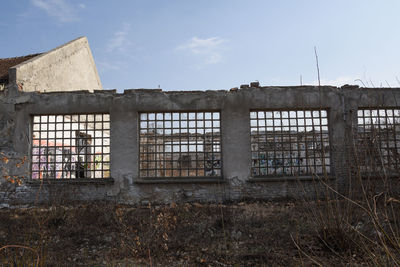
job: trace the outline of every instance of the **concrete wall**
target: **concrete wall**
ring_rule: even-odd
[[[27,177],[22,185],[2,191],[0,202],[15,203],[31,203],[38,199],[42,201],[61,201],[99,199],[110,199],[125,203],[169,202],[174,201],[206,201],[239,200],[247,198],[260,198],[267,199],[312,196],[314,188],[313,177],[287,177],[256,179],[251,176],[250,119],[249,114],[250,110],[259,109],[278,110],[324,109],[328,110],[331,163],[331,181],[340,188],[344,186],[350,175],[352,159],[351,150],[353,146],[352,135],[356,121],[357,109],[361,107],[399,107],[396,100],[400,98],[400,88],[394,88],[322,87],[303,86],[299,87],[253,87],[232,91],[178,92],[163,92],[159,90],[127,90],[122,94],[110,91],[47,93],[43,94],[15,92],[0,92],[0,150],[16,160],[21,157],[28,156],[28,161],[16,170],[9,169]],[[222,156],[223,179],[208,179],[206,183],[200,179],[189,179],[165,181],[150,181],[139,178],[138,112],[175,111],[197,111],[214,110],[221,112]],[[78,113],[111,113],[111,179],[99,180],[93,179],[43,182],[43,186],[29,178],[29,159],[31,140],[31,116],[41,114],[77,114]]]
[[[36,91],[41,92],[64,91],[85,90],[94,91],[102,88],[101,82],[89,46],[88,41],[86,37],[81,37],[59,47],[31,59],[9,69],[10,84],[19,85],[19,90],[27,92],[32,92]]]

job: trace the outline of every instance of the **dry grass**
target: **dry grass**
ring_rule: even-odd
[[[292,239],[292,235],[307,253],[312,252],[313,257],[327,265],[339,265],[348,261],[347,256],[340,258],[325,248],[313,228],[313,223],[308,215],[308,209],[302,203],[284,202],[275,203],[269,202],[245,202],[227,205],[211,204],[175,204],[160,206],[139,207],[115,205],[108,203],[87,203],[73,206],[41,207],[0,211],[0,244],[15,244],[31,248],[32,251],[20,247],[3,249],[0,253],[0,262],[4,264],[14,262],[19,266],[35,265],[36,255],[33,251],[37,251],[40,256],[40,266],[126,266],[148,265],[159,266],[296,266],[303,264],[309,265],[312,261],[301,256]],[[363,263],[364,259],[360,258],[353,261]]]

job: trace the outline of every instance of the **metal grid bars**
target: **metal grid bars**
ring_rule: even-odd
[[[201,177],[221,177],[221,155],[220,112],[163,112],[161,113],[140,113],[140,177],[144,179],[157,178]]]
[[[362,109],[358,110],[358,160],[361,172],[375,172],[383,170],[384,168],[391,171],[398,171],[400,166],[400,127],[400,109],[388,109]]]
[[[252,177],[279,176],[295,176],[330,173],[330,165],[329,140],[327,114],[327,110],[293,110],[289,111],[250,111],[251,135],[252,165]]]
[[[67,179],[90,178],[110,178],[110,118],[109,114],[81,114],[79,115],[41,115],[33,116],[31,162],[31,175],[32,179]]]

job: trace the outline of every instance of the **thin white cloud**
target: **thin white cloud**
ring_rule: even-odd
[[[222,58],[222,53],[225,48],[224,44],[228,41],[219,37],[214,37],[203,39],[196,37],[194,37],[187,42],[177,47],[178,50],[188,51],[193,54],[202,57],[203,61],[203,64],[215,64],[221,62]]]
[[[78,17],[74,8],[74,7],[65,0],[31,0],[32,4],[46,12],[49,15],[58,19],[59,21],[64,22],[69,22],[78,20]]]
[[[128,49],[132,44],[129,40],[130,24],[126,23],[124,24],[123,24],[122,28],[113,34],[113,36],[109,41],[107,45],[107,51],[110,52],[118,51],[121,52],[126,52]]]
[[[80,6],[79,7],[83,9],[86,8],[86,5],[82,3],[78,5]]]

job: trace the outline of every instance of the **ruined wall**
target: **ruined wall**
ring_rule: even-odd
[[[267,199],[312,196],[314,188],[313,176],[287,176],[255,178],[251,175],[252,159],[249,115],[251,110],[282,110],[323,109],[328,111],[330,149],[330,180],[340,188],[345,185],[351,171],[352,156],[349,152],[353,146],[352,139],[352,131],[357,122],[357,109],[363,107],[398,107],[397,100],[400,96],[400,88],[391,88],[325,87],[300,86],[302,87],[251,87],[232,91],[164,92],[160,90],[127,90],[122,94],[111,91],[47,93],[42,94],[16,92],[12,94],[0,93],[0,150],[15,157],[27,156],[27,162],[19,166],[18,172],[27,176],[21,185],[9,190],[7,195],[5,188],[0,196],[0,203],[31,203],[37,201],[58,201],[111,199],[124,203],[136,203],[186,201],[210,201],[239,200],[247,198],[260,198]],[[222,178],[203,179],[198,178],[147,180],[139,177],[139,112],[194,111],[208,111],[220,111],[221,120]],[[111,124],[111,179],[78,179],[43,181],[34,181],[29,178],[29,164],[32,129],[32,116],[43,114],[79,114],[82,113],[109,113]]]
[[[100,79],[89,46],[88,42],[86,37],[82,37],[75,40],[13,67],[9,69],[10,83],[19,85],[19,89],[28,92],[39,91],[43,92],[58,91],[88,90],[90,91],[102,89]]]

